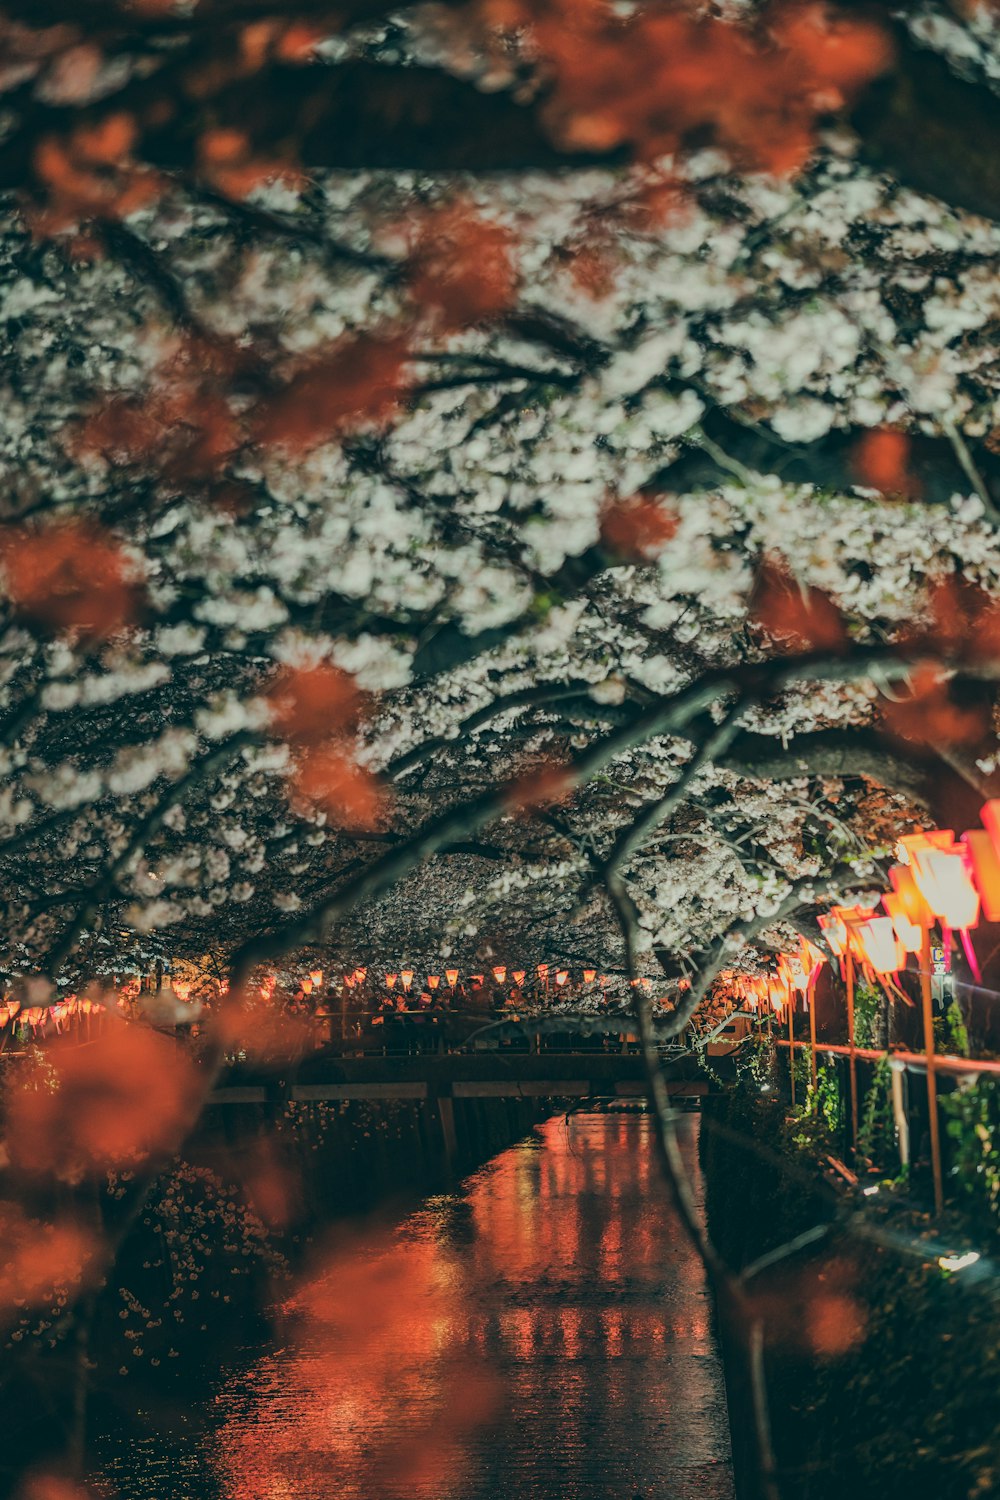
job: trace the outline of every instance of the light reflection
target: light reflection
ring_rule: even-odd
[[[330,1495],[346,1500],[469,1500],[504,1493],[586,1500],[652,1487],[671,1494],[678,1466],[712,1473],[712,1495],[728,1496],[728,1442],[724,1398],[701,1269],[650,1169],[653,1155],[648,1118],[578,1114],[548,1121],[535,1138],[505,1152],[467,1182],[463,1193],[434,1198],[389,1236],[364,1232],[334,1248],[283,1310],[283,1348],[272,1351],[219,1398],[220,1425],[210,1445],[223,1500],[305,1500]],[[685,1153],[694,1171],[694,1122],[683,1121]],[[632,1440],[621,1443],[621,1423],[627,1411]]]

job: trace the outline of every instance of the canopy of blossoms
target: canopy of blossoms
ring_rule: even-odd
[[[248,18],[219,0],[202,8],[94,6],[90,19],[5,5],[7,128],[0,146],[3,386],[0,661],[0,888],[4,974],[36,1005],[111,974],[211,956],[220,973],[320,952],[323,964],[594,964],[625,979],[623,912],[646,970],[698,1003],[720,966],[754,968],[755,946],[780,947],[824,905],[880,887],[879,859],[913,826],[966,825],[995,786],[1000,494],[1000,371],[995,350],[1000,204],[987,126],[1000,42],[991,6],[914,6],[905,27],[880,7],[642,6],[621,26],[602,5],[343,6],[337,25],[313,6],[302,23]],[[937,143],[920,157],[900,111],[916,78]],[[644,57],[651,91],[608,82]]]

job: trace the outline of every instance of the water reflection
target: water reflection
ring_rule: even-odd
[[[701,1268],[676,1224],[657,1178],[648,1120],[643,1117],[597,1114],[550,1120],[533,1138],[504,1152],[467,1182],[460,1194],[431,1199],[389,1236],[368,1233],[334,1248],[285,1309],[284,1340],[221,1393],[204,1443],[224,1500],[403,1500],[473,1500],[514,1495],[543,1500],[630,1500],[636,1493],[664,1500],[730,1500],[732,1490],[723,1389]],[[685,1118],[685,1150],[694,1172],[697,1120]]]

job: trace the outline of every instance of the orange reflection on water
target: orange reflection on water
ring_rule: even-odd
[[[731,1496],[724,1397],[700,1265],[673,1216],[658,1178],[646,1119],[583,1115],[550,1120],[531,1138],[496,1157],[458,1192],[432,1199],[391,1233],[363,1230],[330,1250],[281,1312],[284,1347],[274,1349],[219,1398],[220,1425],[210,1446],[223,1500],[483,1500],[501,1493],[541,1500],[597,1500],[636,1492],[671,1493],[676,1465],[691,1479],[705,1469],[707,1498]],[[693,1126],[685,1142],[695,1174]]]

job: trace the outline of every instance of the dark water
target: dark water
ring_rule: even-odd
[[[723,1382],[702,1271],[673,1217],[658,1177],[647,1117],[585,1114],[550,1120],[529,1139],[505,1151],[451,1194],[434,1197],[389,1232],[369,1228],[338,1236],[281,1311],[279,1342],[223,1372],[208,1408],[176,1421],[170,1442],[103,1443],[105,1477],[126,1500],[493,1500],[507,1496],[538,1500],[731,1500],[733,1491]],[[696,1177],[697,1116],[682,1120],[685,1154]]]

